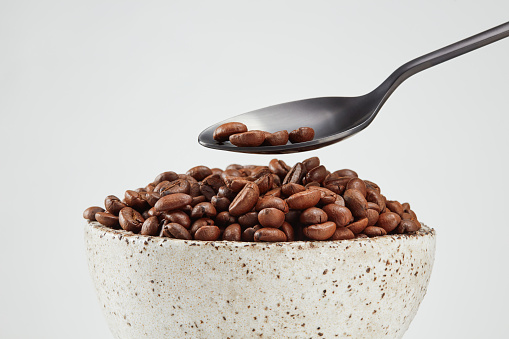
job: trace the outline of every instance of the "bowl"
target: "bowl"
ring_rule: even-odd
[[[413,319],[426,292],[433,266],[435,251],[435,231],[423,225],[415,234],[395,235],[339,241],[268,243],[255,243],[220,241],[211,242],[143,236],[120,230],[109,229],[96,222],[89,222],[85,227],[85,240],[89,268],[100,303],[111,331],[116,338],[314,338],[401,338]]]

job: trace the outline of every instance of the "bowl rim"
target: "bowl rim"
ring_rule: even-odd
[[[105,226],[96,221],[92,221],[86,220],[85,233],[88,227],[99,232],[103,232],[100,238],[107,234],[110,234],[122,241],[123,237],[125,240],[132,239],[133,241],[137,240],[143,243],[153,242],[154,243],[165,243],[186,244],[190,246],[203,246],[208,245],[226,247],[268,247],[312,247],[334,247],[341,244],[367,243],[385,241],[401,241],[428,237],[431,238],[436,238],[436,230],[430,227],[421,222],[421,227],[417,232],[402,234],[390,234],[382,236],[378,236],[369,238],[359,238],[340,240],[313,241],[309,240],[303,241],[279,242],[251,242],[237,241],[217,240],[211,241],[178,239],[166,237],[150,236],[138,234],[120,229],[114,229]]]

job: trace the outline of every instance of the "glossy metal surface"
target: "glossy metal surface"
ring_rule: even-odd
[[[501,25],[435,51],[415,59],[401,66],[395,71],[377,88],[368,94],[357,97],[324,97],[295,101],[263,108],[236,116],[213,125],[204,130],[199,136],[198,140],[201,145],[215,149],[247,153],[274,154],[289,153],[313,150],[338,142],[355,134],[367,127],[375,117],[382,106],[397,87],[405,80],[411,76],[423,70],[509,36],[509,22]],[[247,125],[250,130],[261,130],[271,132],[282,130],[291,131],[300,127],[312,127],[315,131],[315,137],[312,141],[294,144],[289,143],[281,146],[237,147],[228,142],[221,143],[214,140],[212,136],[215,129],[221,124],[232,121],[241,122]]]

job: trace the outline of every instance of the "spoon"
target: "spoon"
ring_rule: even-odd
[[[201,145],[211,148],[228,151],[248,153],[271,154],[289,153],[313,150],[341,141],[361,131],[371,123],[384,103],[398,86],[409,77],[421,71],[509,36],[509,22],[503,24],[415,59],[403,65],[393,72],[383,83],[370,93],[356,97],[322,97],[289,102],[256,110],[236,116],[213,125],[204,130],[199,136],[198,140]],[[239,147],[233,145],[229,142],[219,142],[213,139],[213,133],[216,128],[227,122],[241,122],[248,126],[249,130],[260,130],[270,132],[285,130],[289,132],[300,127],[312,127],[315,132],[314,140],[293,144],[289,143],[279,146]]]

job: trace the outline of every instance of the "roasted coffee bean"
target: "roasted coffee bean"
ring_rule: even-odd
[[[229,210],[230,214],[234,216],[239,216],[245,214],[250,211],[254,208],[258,200],[259,196],[259,191],[258,186],[254,183],[248,182],[235,198],[230,205]]]
[[[352,213],[353,216],[357,218],[367,218],[367,210],[368,208],[366,199],[360,191],[353,189],[348,189],[344,192],[343,199],[344,197],[346,207],[348,207]]]
[[[333,172],[333,174],[337,175],[339,177],[358,177],[357,173],[355,171],[348,169],[341,169],[343,170],[338,170]]]
[[[264,145],[271,146],[286,145],[289,139],[289,135],[288,131],[284,130],[276,132],[272,133],[269,133],[265,135],[265,140],[263,144]]]
[[[297,129],[292,131],[289,135],[289,139],[291,143],[298,143],[305,142],[313,140],[314,136],[315,133],[313,129],[309,127],[301,127]]]
[[[203,226],[197,230],[194,235],[194,239],[196,240],[209,241],[214,241],[218,239],[219,239],[221,233],[220,229],[216,226]]]
[[[259,199],[255,207],[256,212],[266,208],[275,208],[280,210],[285,213],[288,213],[289,209],[289,208],[286,202],[282,199],[277,197],[271,196],[266,196],[260,199]]]
[[[378,204],[372,202],[368,202],[368,209],[372,209],[376,211],[379,215],[380,211],[380,208]]]
[[[343,240],[354,239],[355,237],[355,235],[349,228],[345,227],[337,227],[335,231],[330,240]]]
[[[386,205],[384,197],[377,191],[373,189],[367,189],[366,200],[369,202],[376,203],[379,207],[379,213],[383,213],[385,211]]]
[[[353,189],[357,190],[362,193],[363,196],[366,197],[366,186],[363,180],[362,180],[358,178],[351,178],[353,179],[349,180],[346,186],[346,189]]]
[[[247,126],[245,124],[238,122],[230,122],[228,123],[223,124],[216,128],[213,134],[213,139],[217,141],[222,142],[229,140],[229,136],[240,133],[247,132],[248,130]]]
[[[305,172],[309,172],[312,169],[317,167],[320,166],[320,161],[318,157],[312,157],[302,161],[302,163],[307,171]]]
[[[191,184],[196,183],[199,181],[197,180],[193,177],[189,175],[185,174],[178,174],[179,179],[183,179],[188,181]]]
[[[291,169],[291,167],[287,165],[284,161],[276,159],[272,159],[269,163],[269,168],[271,172],[277,175],[282,179],[284,179],[287,174]]]
[[[287,241],[295,241],[295,236],[293,227],[289,223],[285,221],[280,228],[285,234],[287,239]]]
[[[351,211],[346,207],[335,204],[330,204],[323,207],[323,211],[327,214],[329,221],[333,221],[338,227],[343,227],[349,224],[353,219]]]
[[[279,197],[277,198],[281,197],[281,187],[277,187],[265,193],[265,196],[270,196]]]
[[[322,224],[328,220],[328,216],[327,215],[322,209],[314,207],[310,207],[302,212],[300,215],[300,222],[306,225],[318,224]]]
[[[252,179],[250,180],[254,181],[259,178],[268,174],[273,174],[267,166],[258,166],[252,170],[250,176]]]
[[[368,226],[368,218],[366,217],[353,222],[346,226],[349,229],[355,234],[362,233],[364,229]]]
[[[220,212],[229,210],[228,209],[230,204],[230,200],[228,198],[224,197],[213,196],[211,200],[212,205],[216,208],[216,211]]]
[[[157,185],[154,190],[159,193],[161,197],[171,194],[178,193],[190,194],[190,184],[187,180],[183,179],[178,179],[176,180],[171,182],[165,181],[162,182]]]
[[[397,213],[391,212],[387,212],[380,214],[378,220],[376,224],[376,226],[383,228],[387,233],[389,233],[395,229],[399,224],[401,220],[401,218]]]
[[[189,228],[191,224],[191,220],[190,218],[185,212],[177,210],[177,211],[162,212],[161,215],[164,219],[171,223],[177,223],[181,225],[187,229],[189,229]]]
[[[209,202],[204,202],[198,204],[194,206],[191,212],[191,218],[196,219],[203,218],[201,217],[214,218],[217,214],[217,212],[214,206]]]
[[[149,218],[151,216],[148,214],[148,210],[144,210],[141,214],[143,218],[144,220],[145,218],[145,220]]]
[[[218,168],[211,168],[212,174],[215,175],[221,176],[221,175],[223,171],[222,169]]]
[[[167,223],[169,224],[165,225],[166,229],[177,239],[189,240],[193,239],[189,231],[181,225],[177,223]]]
[[[236,192],[233,191],[226,186],[221,186],[218,191],[217,194],[218,197],[224,197],[228,198],[228,200],[232,201],[235,197],[236,196]]]
[[[311,187],[320,187],[320,184],[317,182],[313,182],[307,183],[305,177],[303,180],[303,183],[306,183],[305,188],[307,189]]]
[[[319,201],[321,197],[320,191],[314,190],[307,190],[302,192],[297,193],[287,198],[286,201],[289,207],[293,209],[299,209],[303,210],[316,205]]]
[[[293,183],[289,183],[284,185],[281,187],[281,192],[286,196],[290,196],[297,193],[305,191],[306,189],[305,187],[299,184]]]
[[[140,193],[132,190],[127,190],[125,193],[125,198],[124,198],[126,205],[135,209],[138,211],[142,211],[148,208],[148,204],[142,197]]]
[[[296,163],[292,168],[287,174],[284,179],[282,184],[284,185],[290,183],[295,183],[299,184],[305,174],[306,169],[302,163]]]
[[[261,228],[254,233],[254,241],[259,242],[286,242],[287,240],[286,234],[282,231],[276,228]]]
[[[323,165],[319,165],[321,166],[314,167],[313,169],[309,170],[308,171],[305,178],[307,183],[315,182],[319,183],[323,182],[327,174],[327,171]]]
[[[155,186],[161,182],[166,181],[170,182],[179,179],[178,175],[175,172],[171,171],[167,171],[169,172],[164,172],[158,175],[153,182],[154,187]]]
[[[358,234],[357,235],[356,233],[355,238],[368,238],[368,236],[366,234],[362,233]]]
[[[301,212],[300,210],[294,210],[290,209],[288,213],[285,214],[285,221],[293,225],[294,225],[299,222],[299,220]]]
[[[88,208],[83,212],[83,217],[91,221],[96,221],[95,214],[99,212],[103,212],[106,211],[102,208],[97,206],[93,206]]]
[[[231,214],[227,211],[219,212],[215,219],[215,224],[221,227],[224,227],[234,223],[236,223],[236,218],[230,215]]]
[[[212,172],[210,168],[206,166],[195,166],[187,171],[186,173],[187,175],[192,177],[198,181],[202,181],[202,180],[210,175],[212,175]]]
[[[112,195],[105,197],[105,209],[110,213],[117,216],[122,208],[126,207],[126,205],[125,204],[121,202],[119,198],[113,195]]]
[[[160,233],[159,226],[159,221],[157,217],[153,216],[148,218],[147,218],[142,225],[142,227],[140,233],[141,235],[156,236]]]
[[[119,217],[112,214],[108,212],[97,212],[95,215],[95,219],[101,224],[107,227],[114,228],[118,228],[119,224]]]
[[[271,174],[266,174],[256,179],[255,183],[258,187],[261,195],[265,193],[274,187],[274,179]]]
[[[153,192],[155,187],[156,186],[152,183],[150,183],[146,185],[145,190],[148,193]]]
[[[215,192],[218,192],[219,188],[223,186],[225,184],[223,180],[220,175],[216,174],[212,174],[203,179],[202,184],[212,187]]]
[[[158,217],[161,215],[161,212],[156,211],[154,207],[153,207],[149,209],[147,213],[149,217],[155,216]]]
[[[418,231],[421,227],[420,223],[414,220],[407,219],[403,219],[396,228],[393,232],[397,234],[409,233]]]
[[[281,210],[274,208],[266,208],[261,210],[258,214],[258,220],[260,225],[264,227],[269,227],[278,228],[282,225],[285,220],[285,215]]]
[[[240,147],[256,147],[262,145],[265,139],[265,135],[262,131],[258,131],[252,130],[254,131],[250,131],[232,135],[229,137],[229,141],[234,145]]]
[[[247,228],[243,231],[241,236],[241,240],[247,242],[253,242],[254,240],[254,235],[256,231],[253,227],[248,227],[250,228]]]
[[[212,187],[205,184],[204,185],[202,181],[199,185],[200,189],[200,193],[205,197],[207,201],[211,201],[211,200],[216,194],[216,193]]]
[[[197,196],[192,198],[192,202],[189,204],[193,207],[200,203],[208,201],[207,200],[207,198],[205,196],[201,195]]]
[[[190,182],[190,190],[189,195],[193,196],[191,197],[196,197],[202,195],[200,188],[200,184],[197,182]]]
[[[241,241],[242,233],[241,227],[238,223],[234,223],[225,228],[223,235],[223,240],[228,241]]]
[[[334,235],[336,228],[336,223],[329,221],[324,223],[313,225],[308,226],[303,229],[304,235],[308,238],[314,240],[324,240],[328,239]]]
[[[134,233],[139,233],[145,220],[139,212],[134,209],[130,207],[124,207],[119,213],[119,221],[120,225],[124,230],[133,232]]]
[[[228,188],[234,192],[239,192],[243,189],[246,184],[252,182],[244,178],[242,179],[236,179],[230,180],[229,178],[225,180],[225,181],[227,188]]]
[[[253,227],[258,224],[258,212],[249,212],[245,214],[238,217],[238,223],[244,228]]]
[[[387,234],[387,233],[383,228],[375,226],[369,226],[364,229],[364,234],[368,236],[369,237],[382,236]]]
[[[165,196],[158,200],[154,207],[155,207],[156,211],[160,212],[180,209],[192,202],[192,196],[182,193],[176,193],[169,195]]]
[[[330,183],[325,185],[324,186],[324,187],[339,195],[343,194],[345,190],[346,186],[341,185],[336,183]]]
[[[402,204],[397,201],[386,201],[386,207],[388,207],[392,212],[397,213],[400,217],[403,215],[404,211]]]
[[[411,211],[410,204],[407,202],[406,202],[402,204],[403,209],[405,213],[409,213],[410,209]]]
[[[367,211],[368,226],[374,226],[377,222],[379,217],[379,213],[374,209],[369,208]]]
[[[230,169],[223,171],[221,175],[221,179],[226,180],[226,178],[230,178],[232,177],[236,178],[238,177],[242,177],[242,173],[238,170]]]
[[[193,223],[190,229],[190,234],[193,235],[194,235],[197,230],[203,226],[207,226],[214,225],[214,220],[213,220],[209,218],[201,218],[193,222]]]
[[[322,205],[326,205],[328,204],[335,203],[339,200],[339,205],[343,204],[344,206],[344,202],[341,196],[339,196],[333,192],[326,188],[317,186],[312,186],[308,188],[311,190],[316,190],[320,191],[320,195],[321,195],[319,203]]]
[[[380,188],[377,184],[367,180],[364,180],[364,184],[365,183],[367,190],[368,188],[371,189],[375,190],[379,193],[381,192]]]

